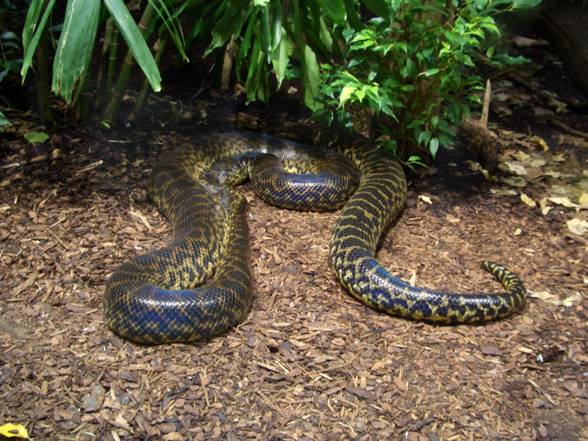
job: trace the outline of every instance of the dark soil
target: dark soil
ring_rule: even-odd
[[[31,125],[32,115],[15,114],[0,156],[0,422],[24,423],[35,440],[292,440],[576,440],[588,438],[587,336],[588,246],[586,237],[569,231],[565,223],[576,211],[558,206],[545,215],[513,196],[498,196],[478,172],[471,171],[462,152],[443,155],[431,176],[412,177],[406,211],[384,240],[378,257],[389,270],[419,285],[461,292],[499,290],[498,285],[478,267],[483,258],[502,262],[522,277],[531,293],[526,310],[512,318],[482,326],[438,327],[379,314],[353,299],[336,280],[327,263],[329,233],[338,213],[300,213],[273,208],[257,199],[247,184],[242,189],[248,199],[256,298],[247,322],[223,335],[194,345],[138,346],[118,338],[104,325],[101,304],[105,281],[114,268],[135,255],[165,245],[170,228],[145,197],[145,181],[155,160],[177,145],[190,144],[194,134],[244,125],[308,141],[321,138],[317,125],[309,125],[304,111],[286,94],[266,107],[245,108],[238,99],[186,86],[182,97],[152,96],[145,120],[124,130],[108,132],[76,129],[58,130],[41,147],[29,147],[17,133]],[[529,93],[531,99],[511,105],[513,116],[492,115],[493,126],[506,144],[510,133],[544,136],[553,147],[574,155],[586,171],[583,141],[549,122],[556,117],[581,134],[588,132],[587,116],[581,112],[537,116],[533,108],[549,107],[526,87],[512,82],[503,86],[512,98]],[[547,90],[546,75],[566,75],[556,63],[531,86]],[[525,191],[535,197],[544,190],[544,182],[530,182]]]

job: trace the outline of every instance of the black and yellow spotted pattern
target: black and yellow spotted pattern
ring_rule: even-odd
[[[256,194],[269,203],[291,209],[321,211],[343,207],[331,234],[330,262],[338,278],[351,294],[372,307],[402,317],[441,323],[471,323],[499,319],[521,309],[525,302],[525,289],[522,282],[502,266],[487,261],[482,265],[503,284],[506,292],[499,294],[452,294],[412,287],[383,268],[375,258],[376,248],[386,226],[402,212],[406,196],[406,179],[399,163],[384,153],[375,149],[353,147],[343,148],[340,153],[322,150],[262,135],[229,133],[208,135],[192,147],[178,149],[154,168],[149,189],[152,200],[173,226],[173,240],[168,246],[128,261],[115,271],[107,283],[104,301],[105,316],[109,326],[122,337],[141,343],[190,342],[215,335],[241,322],[246,318],[252,302],[251,275],[248,255],[249,245],[244,199],[232,188],[251,177]]]

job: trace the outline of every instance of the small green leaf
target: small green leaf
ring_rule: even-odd
[[[427,165],[421,157],[417,155],[411,155],[406,162],[406,165],[412,169],[416,169],[417,167],[422,168],[427,168]]]
[[[435,138],[432,138],[429,144],[429,151],[432,157],[434,158],[436,155],[438,151],[439,145],[439,140],[436,136]]]
[[[429,142],[431,138],[431,133],[428,131],[421,131],[418,136],[417,141],[418,143],[423,145],[426,146]]]
[[[440,72],[442,70],[439,68],[430,68],[425,71],[420,73],[419,76],[423,76],[430,77]]]
[[[42,143],[48,140],[49,139],[49,135],[45,132],[32,131],[24,134],[24,138],[31,144],[37,144]]]
[[[339,107],[343,107],[352,95],[356,89],[354,86],[349,85],[345,86],[344,86],[340,94],[339,99]]]
[[[412,78],[415,76],[416,70],[416,65],[412,58],[407,58],[404,67],[400,70],[400,74],[401,74],[403,78]]]

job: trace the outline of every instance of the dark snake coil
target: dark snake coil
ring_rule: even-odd
[[[173,226],[173,240],[168,246],[128,261],[115,271],[107,283],[104,301],[105,318],[109,326],[122,337],[140,343],[190,342],[218,334],[243,321],[249,312],[253,296],[249,263],[249,245],[244,199],[232,188],[251,177],[256,193],[269,203],[287,208],[307,210],[330,210],[343,207],[332,231],[330,246],[330,262],[338,278],[351,294],[369,306],[396,316],[445,324],[485,322],[505,317],[523,308],[526,292],[522,281],[502,266],[491,262],[484,262],[482,266],[501,282],[506,292],[494,294],[454,294],[414,287],[389,273],[375,258],[377,245],[387,225],[400,215],[405,203],[407,188],[406,179],[399,162],[383,152],[372,148],[346,147],[335,153],[263,135],[229,133],[208,135],[199,140],[196,147],[180,148],[154,167],[149,188],[151,199]]]

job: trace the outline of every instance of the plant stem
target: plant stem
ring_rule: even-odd
[[[149,83],[147,79],[145,79],[132,111],[129,117],[130,120],[135,120],[141,111],[149,90]],[[158,65],[161,59],[165,49],[167,42],[167,38],[163,37],[156,42],[154,47],[155,51],[155,60]]]
[[[111,126],[118,111],[125,91],[127,87],[131,71],[134,64],[134,58],[130,50],[128,50],[126,55],[111,98],[104,112],[102,123],[109,128]],[[148,29],[150,24],[154,17],[154,10],[151,4],[147,4],[138,25],[142,32],[143,38],[147,39],[149,35]]]
[[[235,52],[236,46],[235,42],[236,38],[235,35],[232,35],[228,44],[227,45],[225,50],[223,64],[221,78],[221,90],[228,90],[230,85],[230,77],[232,70],[233,63],[235,56]]]
[[[54,125],[54,120],[51,111],[50,100],[49,102],[50,88],[50,76],[48,62],[48,47],[49,33],[45,30],[42,37],[39,42],[38,48],[36,52],[37,72],[36,84],[37,100],[41,121],[46,125]]]
[[[115,66],[117,58],[118,46],[118,30],[114,24],[113,18],[109,18],[106,22],[105,28],[104,39],[101,54],[101,64],[97,82],[97,91],[96,104],[97,108],[102,108],[103,104],[110,100],[112,92],[112,86]]]
[[[76,117],[81,124],[85,124],[88,120],[90,114],[92,95],[89,90],[89,81],[88,76],[85,76],[83,82],[80,86],[80,93],[75,107]]]

